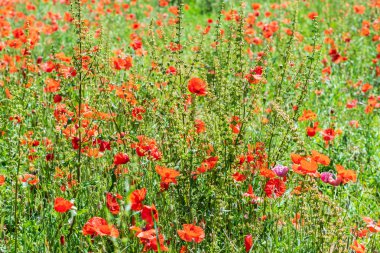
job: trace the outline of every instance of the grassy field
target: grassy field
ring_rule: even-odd
[[[207,252],[280,252],[329,253],[338,252],[377,253],[380,249],[380,0],[279,0],[275,1],[165,0],[0,0],[0,252]]]

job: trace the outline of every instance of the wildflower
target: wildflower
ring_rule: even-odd
[[[318,13],[316,12],[312,12],[308,14],[308,18],[312,20],[316,19],[318,17]]]
[[[316,134],[318,132],[322,129],[318,128],[319,123],[317,122],[315,122],[312,127],[307,127],[306,131],[308,136],[310,137],[314,137]]]
[[[106,201],[107,207],[111,213],[115,215],[119,213],[120,209],[120,205],[118,204],[117,199],[122,199],[122,196],[118,194],[114,195],[111,193],[107,192],[106,195]]]
[[[351,181],[354,182],[356,182],[357,179],[356,172],[352,170],[347,170],[341,165],[336,165],[337,173],[338,177],[342,178],[341,179],[343,184],[345,184]]]
[[[352,249],[357,253],[365,253],[366,251],[366,249],[364,245],[359,243],[358,242],[356,239],[350,247]]]
[[[132,192],[130,196],[131,208],[132,210],[137,211],[138,211],[142,210],[143,206],[142,202],[144,201],[147,192],[146,188],[141,188],[143,189],[138,189]]]
[[[251,84],[258,84],[262,80],[263,68],[264,67],[258,66],[254,69],[251,69],[249,74],[245,75],[246,80]]]
[[[64,213],[68,211],[73,207],[73,203],[63,198],[59,197],[55,199],[54,203],[54,207],[55,211],[62,213]]]
[[[335,130],[331,128],[329,128],[322,131],[323,140],[326,142],[327,145],[329,141],[330,142],[333,141],[336,135],[337,134]]]
[[[232,175],[232,176],[236,182],[238,182],[245,181],[247,177],[245,175],[238,172],[237,172]]]
[[[289,170],[289,168],[285,166],[281,165],[277,165],[272,169],[276,174],[277,176],[281,177],[285,177],[287,174]]]
[[[240,131],[242,124],[239,117],[237,116],[233,116],[230,120],[230,128],[231,128],[233,133],[236,134],[238,134]]]
[[[160,175],[161,179],[161,188],[164,189],[168,189],[168,187],[170,183],[177,184],[176,177],[177,177],[181,174],[179,172],[173,169],[167,168],[160,166],[156,166],[155,171]]]
[[[316,119],[317,115],[311,110],[304,110],[302,115],[298,118],[298,121],[308,121]]]
[[[286,189],[285,183],[280,179],[276,179],[269,179],[266,184],[264,190],[266,194],[267,197],[272,198],[276,198],[281,196],[285,193]]]
[[[363,217],[363,221],[367,224],[367,228],[373,233],[377,233],[380,232],[380,220],[376,223],[375,221],[368,217]]]
[[[157,144],[155,140],[142,135],[136,137],[140,141],[137,143],[132,144],[132,148],[135,148],[137,155],[141,157],[146,156],[148,156],[149,159],[154,160],[160,160],[162,155],[157,146]]]
[[[203,80],[199,78],[193,78],[189,80],[188,85],[188,89],[190,92],[199,96],[205,96],[207,93],[207,83]]]
[[[39,181],[38,177],[32,174],[26,174],[24,175],[19,177],[20,181],[22,182],[24,186],[28,184],[31,185],[36,185]]]
[[[130,160],[128,155],[123,153],[119,153],[114,156],[114,164],[117,165],[125,164],[129,162]]]
[[[133,61],[132,57],[128,56],[129,57],[123,58],[117,57],[112,59],[114,69],[119,70],[128,70],[132,67],[133,63]]]
[[[356,107],[357,106],[358,100],[354,99],[355,100],[351,100],[347,102],[346,107],[348,109],[352,109]]]
[[[137,235],[137,236],[140,240],[141,243],[144,244],[144,252],[151,250],[155,251],[156,252],[158,251],[158,247],[157,240],[158,239],[160,246],[160,251],[164,251],[164,252],[168,251],[168,249],[164,244],[164,238],[162,234],[159,234],[158,237],[155,229],[150,229],[145,231],[140,231]]]
[[[47,78],[45,81],[46,87],[44,88],[44,92],[50,93],[57,92],[60,88],[60,82],[51,78]]]
[[[242,195],[244,196],[242,197],[247,197],[251,198],[251,203],[253,204],[257,204],[262,201],[262,199],[254,194],[252,185],[249,185],[248,187],[248,191]]]
[[[199,243],[203,241],[205,237],[205,235],[204,231],[201,227],[193,225],[194,224],[183,224],[183,230],[178,230],[177,232],[180,238],[185,241],[190,242],[195,241],[193,242]]]
[[[132,112],[132,116],[135,120],[139,121],[143,120],[143,114],[147,111],[142,107],[137,107],[133,108]]]
[[[97,236],[110,236],[116,238],[119,236],[119,232],[114,225],[112,225],[108,224],[106,220],[100,217],[94,217],[87,221],[82,230],[83,235],[91,235],[92,237]]]
[[[329,157],[318,152],[314,150],[311,151],[312,155],[312,159],[319,164],[326,166],[328,166],[330,163],[330,159]]]
[[[141,212],[141,218],[146,221],[146,222],[148,225],[152,225],[153,223],[153,221],[158,221],[159,217],[158,216],[158,212],[154,204],[151,206],[144,205]]]
[[[320,175],[321,180],[325,183],[327,183],[331,185],[336,186],[340,185],[341,181],[342,181],[340,177],[335,177],[334,179],[334,175],[332,173],[328,172],[322,172]]]
[[[246,252],[249,252],[251,249],[253,245],[253,240],[252,235],[248,234],[250,235],[246,235],[244,239],[245,248]]]
[[[214,168],[216,165],[218,161],[218,157],[210,157],[202,162],[200,167],[198,167],[196,172],[195,173],[195,174],[199,174],[204,173]]]
[[[197,133],[202,133],[206,131],[206,127],[205,123],[201,120],[199,119],[195,119],[195,126]]]

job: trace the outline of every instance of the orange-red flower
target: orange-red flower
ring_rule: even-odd
[[[148,225],[152,225],[154,221],[158,221],[159,217],[158,216],[158,212],[154,204],[151,206],[144,205],[141,212],[141,218],[146,221]]]
[[[266,194],[266,196],[270,198],[274,198],[282,196],[285,192],[286,190],[286,186],[284,182],[280,179],[274,178],[276,179],[272,179],[268,180],[265,186],[264,190]]]
[[[93,217],[85,224],[82,230],[83,235],[99,236],[110,236],[116,238],[119,236],[119,232],[114,225],[112,225],[108,224],[106,220],[100,217]]]
[[[4,175],[0,175],[0,186],[4,185],[5,181],[5,176]]]
[[[237,116],[233,116],[230,120],[230,127],[232,131],[234,134],[238,134],[240,131],[242,124],[239,117]]]
[[[253,240],[252,235],[246,235],[244,239],[245,248],[246,252],[249,252],[251,249],[253,245]]]
[[[210,157],[202,162],[200,167],[198,167],[196,172],[194,173],[197,174],[201,174],[206,172],[214,168],[216,165],[218,161],[218,157]]]
[[[312,120],[316,119],[317,115],[311,110],[304,110],[302,115],[298,118],[298,121],[305,121]]]
[[[155,229],[149,229],[151,230],[141,231],[138,234],[137,232],[137,236],[140,240],[140,242],[144,244],[144,252],[151,250],[152,250],[156,252],[158,251],[157,237],[158,238],[160,245],[160,251],[168,251],[168,249],[164,244],[165,241],[163,235],[159,233],[158,237]]]
[[[107,192],[106,195],[106,201],[107,207],[111,213],[115,215],[119,213],[120,209],[120,205],[118,204],[117,199],[122,199],[122,196],[118,194],[114,195],[111,193]]]
[[[31,185],[36,185],[39,181],[38,177],[32,174],[26,174],[24,175],[19,177],[20,181],[23,183]]]
[[[380,232],[380,220],[376,223],[374,220],[369,217],[363,217],[363,221],[367,224],[367,228],[373,233],[377,233]]]
[[[194,224],[183,224],[183,230],[178,230],[177,232],[180,238],[185,241],[190,242],[195,241],[193,242],[199,243],[204,240],[205,236],[204,230],[201,227],[193,225]]]
[[[293,164],[292,169],[293,167],[293,171],[299,174],[304,175],[309,174],[313,174],[317,172],[318,166],[317,162],[312,159],[310,159],[302,158],[299,163],[300,164]]]
[[[250,184],[248,187],[248,188],[247,192],[243,193],[244,198],[245,197],[249,197],[251,199],[251,203],[253,204],[257,204],[262,201],[262,199],[254,194],[252,185]]]
[[[176,178],[181,174],[176,170],[168,168],[162,167],[164,166],[159,166],[157,165],[155,169],[158,174],[160,175],[161,179],[161,188],[163,189],[167,189],[170,183],[177,184]]]
[[[54,207],[55,211],[62,213],[64,213],[68,211],[73,207],[73,203],[63,198],[59,197],[55,199],[54,203]]]
[[[203,121],[199,119],[195,119],[195,126],[197,133],[202,133],[206,131],[206,125]]]
[[[124,58],[116,57],[112,59],[114,69],[119,70],[128,70],[132,67],[133,63],[133,61],[132,57],[129,56]]]
[[[60,82],[51,78],[47,78],[45,81],[46,87],[45,86],[44,91],[48,93],[49,92],[57,92],[60,88]]]
[[[146,188],[141,188],[143,189],[138,189],[132,192],[130,196],[131,208],[132,210],[137,211],[138,211],[142,210],[143,206],[142,202],[144,201],[147,192]]]
[[[306,131],[308,136],[310,137],[314,137],[318,131],[319,132],[322,129],[318,128],[319,123],[317,122],[315,122],[312,127],[307,127],[307,130]]]
[[[352,182],[356,182],[357,178],[356,172],[352,170],[347,170],[341,165],[336,165],[337,173],[338,177],[341,178],[343,184],[345,184],[351,181]]]
[[[350,247],[352,249],[357,253],[365,253],[366,251],[366,249],[364,245],[359,243],[358,242],[356,239]]]
[[[128,155],[123,153],[119,153],[114,156],[114,163],[115,165],[119,165],[124,164],[129,162],[130,160]]]
[[[314,150],[311,151],[312,155],[312,159],[317,162],[317,163],[322,165],[327,166],[330,164],[330,159],[329,157],[318,152]]]
[[[188,89],[190,92],[199,96],[205,96],[207,93],[207,83],[203,80],[199,78],[193,78],[189,80],[188,85]]]
[[[147,156],[149,159],[154,160],[160,160],[162,156],[162,155],[158,148],[157,144],[155,140],[142,135],[136,137],[140,141],[137,143],[133,143],[130,147],[135,148],[136,152],[139,157]]]

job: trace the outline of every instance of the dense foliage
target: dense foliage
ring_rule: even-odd
[[[144,0],[0,0],[0,252],[282,252],[380,252],[380,0],[270,1]]]

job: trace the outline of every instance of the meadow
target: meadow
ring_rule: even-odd
[[[229,252],[380,253],[380,0],[375,0],[235,0],[0,0],[0,252],[68,252],[166,252],[197,253]]]

